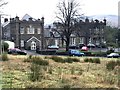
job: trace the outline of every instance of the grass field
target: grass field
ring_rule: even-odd
[[[31,67],[32,63],[30,62],[25,62],[24,60],[30,57],[28,56],[22,56],[8,55],[9,60],[7,61],[0,61],[0,64],[2,68],[1,70],[2,74],[2,88],[120,88],[120,67],[118,64],[118,69],[114,68],[114,70],[107,70],[106,68],[106,64],[111,61],[114,60],[112,61],[120,60],[120,59],[108,58],[100,58],[100,62],[102,62],[99,64],[87,62],[84,61],[85,57],[73,57],[76,58],[80,61],[79,62],[67,63],[62,63],[56,62],[49,57],[45,56],[38,56],[45,60],[49,62],[49,65],[47,66],[40,66],[38,71],[41,76],[38,80],[34,81],[31,81],[30,79]],[[62,58],[67,58],[63,56]],[[87,57],[88,58],[93,58],[91,57]],[[115,71],[118,70],[118,72]]]

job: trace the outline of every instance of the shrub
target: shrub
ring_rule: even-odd
[[[73,59],[69,57],[65,58],[64,61],[68,63],[72,63],[73,61]]]
[[[84,62],[88,62],[89,60],[89,58],[85,58],[84,61]]]
[[[31,72],[29,75],[29,79],[34,82],[35,81],[41,81],[44,77],[44,71],[45,73],[44,69],[43,71],[44,67],[38,64],[32,63],[30,68]]]
[[[85,57],[84,62],[89,62],[93,63],[93,62],[92,58],[86,58]]]
[[[34,56],[36,57],[32,57],[31,62],[32,60],[32,63],[45,66],[50,64],[49,63],[49,62],[45,60],[41,59],[43,58],[38,57]]]
[[[117,60],[116,62],[119,67],[120,65],[120,60]]]
[[[98,58],[86,58],[85,57],[84,62],[88,62],[100,64],[100,59]]]
[[[76,58],[72,58],[68,57],[64,59],[65,61],[65,62],[69,63],[76,62],[80,62],[80,60]]]
[[[27,58],[32,59],[32,55],[28,55],[30,56]]]
[[[8,61],[9,60],[7,54],[5,53],[3,54],[2,55],[2,61]]]
[[[27,58],[23,60],[25,61],[23,62],[31,62],[31,59]]]
[[[81,61],[77,58],[72,58],[70,59],[74,62],[79,62]]]
[[[41,81],[44,76],[44,72],[46,71],[46,67],[45,66],[49,65],[49,62],[45,60],[41,59],[43,58],[38,57],[34,56],[36,57],[31,57],[31,59],[27,58],[26,60],[31,62],[32,64],[31,65],[31,69],[30,67],[31,72],[29,78],[30,80],[34,82],[35,81]]]
[[[55,56],[53,56],[50,58],[56,62],[58,62],[65,63],[64,59],[61,57]]]
[[[34,57],[29,56],[27,59],[24,59],[24,62],[31,62],[35,64],[42,65],[44,66],[49,65],[49,62],[46,60],[41,59],[43,58],[37,57],[36,56]]]
[[[106,68],[109,70],[113,70],[117,64],[116,61],[110,61],[106,64]]]
[[[95,63],[100,64],[100,59],[98,58],[94,58],[92,59],[93,63]]]

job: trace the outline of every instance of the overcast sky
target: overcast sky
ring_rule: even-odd
[[[6,6],[4,6],[3,12],[6,14],[10,15],[11,17],[15,17],[16,15],[20,17],[21,19],[26,13],[28,14],[34,18],[36,18],[37,19],[42,17],[43,15],[45,18],[45,22],[48,23],[52,23],[55,18],[56,7],[58,3],[61,0],[4,0],[9,2],[8,3]],[[77,0],[81,5],[82,11],[81,9],[81,13],[84,13],[85,16],[94,15],[117,15],[118,13],[118,3],[120,0]]]

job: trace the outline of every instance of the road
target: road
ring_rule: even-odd
[[[94,52],[100,52],[98,51],[105,52],[108,50],[105,48],[101,48],[103,49],[97,48],[92,48],[88,50]],[[26,50],[27,54],[30,55],[41,55],[37,53],[36,52],[36,51]],[[120,49],[116,48],[115,51],[116,52],[120,51]],[[65,50],[65,48],[60,48],[62,49],[58,49],[61,50]]]
[[[41,55],[35,52],[37,51],[28,50],[24,50],[26,51],[28,55]]]

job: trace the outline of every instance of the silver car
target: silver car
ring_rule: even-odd
[[[110,54],[106,56],[109,58],[116,58],[120,57],[120,55],[117,53],[110,53]]]

